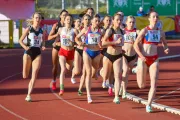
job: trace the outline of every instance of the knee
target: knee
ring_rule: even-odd
[[[65,74],[66,73],[66,69],[65,68],[61,68],[61,74]]]
[[[92,72],[91,69],[86,69],[86,74],[87,76],[91,76]]]

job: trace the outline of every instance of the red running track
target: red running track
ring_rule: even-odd
[[[83,119],[90,120],[94,119],[101,120],[107,119],[126,120],[179,120],[180,116],[158,110],[155,109],[155,112],[151,114],[145,112],[145,106],[128,100],[122,100],[120,105],[115,104],[112,102],[113,98],[108,96],[106,89],[101,88],[102,79],[100,78],[97,80],[93,80],[92,90],[92,94],[93,104],[87,104],[86,95],[82,96],[77,96],[78,84],[73,85],[70,81],[70,75],[65,81],[65,94],[61,97],[58,96],[58,91],[52,92],[50,88],[51,76],[51,50],[43,51],[43,61],[42,66],[40,70],[39,78],[36,83],[32,96],[33,102],[29,103],[24,100],[26,96],[29,79],[23,80],[20,72],[22,71],[22,61],[23,49],[10,49],[8,50],[0,50],[0,67],[1,65],[0,74],[0,115],[2,120],[6,120],[33,119],[33,120],[40,119],[48,120],[51,119],[63,119],[67,120],[74,119],[85,120]],[[175,92],[164,97],[163,96],[179,88],[180,88],[179,79],[180,81],[180,69],[179,71],[180,61],[179,63],[180,58],[173,59],[169,59],[160,61],[160,74],[159,78],[157,91],[156,102],[162,104],[166,105],[180,109],[180,90],[175,91]],[[149,79],[147,76],[147,88],[140,90],[137,86],[136,79],[135,75],[131,75],[129,80],[128,91],[132,94],[139,96],[137,97],[147,98],[147,94],[149,89]],[[180,41],[170,41],[169,44],[171,51],[170,55],[175,55],[179,54],[178,47],[180,47]],[[159,55],[164,56],[161,45]],[[79,80],[79,76],[77,79]]]

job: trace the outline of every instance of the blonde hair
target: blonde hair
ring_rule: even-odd
[[[131,15],[129,15],[128,17],[127,15],[126,22],[129,20],[127,19],[134,19],[135,21],[135,17]]]
[[[40,13],[41,12],[37,12],[33,13],[33,15],[31,17],[31,19],[27,19],[26,22],[27,22],[27,26],[29,26],[33,25],[33,19],[35,14],[37,14],[41,17],[42,17]]]

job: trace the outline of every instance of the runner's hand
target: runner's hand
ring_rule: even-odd
[[[165,54],[169,54],[170,51],[169,48],[166,48],[164,51]]]
[[[142,61],[146,61],[146,59],[143,55],[142,57],[140,57]]]
[[[117,46],[118,45],[122,42],[122,35],[116,42],[115,40]]]
[[[42,47],[43,52],[46,48],[45,46],[42,46]]]
[[[26,51],[30,49],[30,47],[26,46],[25,51],[26,49]]]

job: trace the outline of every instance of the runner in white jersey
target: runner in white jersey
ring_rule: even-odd
[[[39,13],[35,12],[32,17],[32,20],[29,21],[31,25],[27,28],[21,37],[19,41],[20,44],[25,50],[23,57],[23,79],[28,78],[31,67],[32,64],[32,74],[30,82],[29,82],[27,98],[26,96],[25,100],[29,102],[31,102],[32,101],[31,96],[32,91],[34,86],[35,81],[37,78],[38,74],[41,64],[41,44],[42,46],[42,50],[46,49],[45,48],[45,31],[44,33],[40,27],[41,17],[41,15]],[[28,44],[26,46],[23,42],[23,41],[27,35],[28,40]]]
[[[59,53],[59,61],[61,69],[60,76],[60,90],[59,95],[63,95],[64,91],[64,82],[66,69],[69,70],[71,70],[73,64],[74,56],[74,46],[75,40],[74,42],[75,37],[78,33],[78,31],[76,29],[72,28],[73,19],[71,15],[67,15],[65,18],[64,25],[65,23],[65,27],[63,27],[59,28],[58,32],[61,42],[61,47]]]
[[[123,67],[122,82],[120,92],[121,95],[122,93],[122,97],[123,99],[126,98],[126,91],[128,80],[129,73],[133,66],[134,66],[136,59],[137,61],[137,56],[135,51],[133,47],[134,43],[138,33],[139,33],[139,29],[138,31],[135,27],[134,29],[135,22],[135,18],[132,16],[128,16],[126,20],[126,28],[123,30],[125,31],[124,38],[124,44],[123,49],[125,52],[123,55]]]
[[[64,9],[60,12],[58,22],[54,24],[53,25],[48,37],[48,40],[54,40],[52,51],[52,78],[53,76],[52,85],[52,90],[56,90],[56,79],[58,71],[59,64],[58,53],[60,49],[60,39],[56,36],[58,36],[58,30],[59,28],[64,26],[64,19],[65,17],[68,13],[69,12]]]

